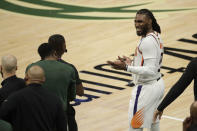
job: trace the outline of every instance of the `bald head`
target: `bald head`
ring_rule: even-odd
[[[35,65],[35,66],[30,67],[27,72],[27,75],[29,83],[43,83],[45,81],[45,77],[43,69],[39,66]]]
[[[195,101],[195,103],[194,101],[190,107],[190,114],[192,118],[192,119],[197,125],[197,101]]]
[[[2,67],[5,71],[5,72],[9,73],[13,73],[16,69],[17,65],[17,60],[15,56],[11,55],[6,55],[2,57],[1,62]]]

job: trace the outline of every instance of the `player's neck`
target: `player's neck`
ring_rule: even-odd
[[[146,35],[141,36],[144,37],[146,37],[148,34],[153,33],[155,32],[153,31],[155,30],[151,29],[147,31]]]
[[[149,33],[154,33],[154,31],[155,30],[152,29],[148,30],[146,35],[151,34]]]
[[[58,58],[53,56],[49,56],[44,59],[46,60],[58,60]]]

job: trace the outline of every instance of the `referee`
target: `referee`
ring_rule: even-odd
[[[194,58],[187,66],[187,67],[185,71],[181,77],[173,86],[167,94],[163,100],[160,104],[155,112],[154,117],[154,122],[158,116],[159,118],[160,120],[161,118],[161,117],[165,108],[173,102],[176,98],[182,94],[182,93],[188,86],[192,81],[193,79],[194,81],[194,99],[197,100],[197,58]]]

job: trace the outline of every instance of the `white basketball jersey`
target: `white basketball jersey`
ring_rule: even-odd
[[[143,37],[140,41],[140,42],[136,48],[135,53],[133,64],[133,66],[144,66],[144,60],[149,59],[156,59],[156,62],[154,66],[158,69],[158,72],[153,76],[144,76],[142,73],[141,75],[133,74],[134,83],[141,83],[150,81],[158,79],[160,77],[161,77],[160,69],[163,55],[164,50],[163,47],[163,43],[160,37],[160,36],[161,35],[156,32],[152,33],[150,33],[145,36],[147,37]],[[148,65],[148,63],[145,64]]]

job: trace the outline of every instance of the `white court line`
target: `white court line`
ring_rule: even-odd
[[[167,116],[163,115],[162,118],[166,118],[174,120],[181,121],[183,122],[185,120],[177,118],[169,116]]]

